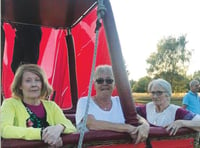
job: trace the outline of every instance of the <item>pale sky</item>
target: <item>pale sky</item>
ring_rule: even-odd
[[[151,53],[156,51],[156,46],[159,40],[165,37],[171,36],[178,37],[186,34],[186,39],[188,43],[186,47],[188,49],[193,49],[193,53],[190,64],[188,74],[190,74],[200,69],[200,20],[199,22],[200,14],[200,0],[110,0],[111,2],[116,24],[123,54],[127,67],[130,73],[129,79],[137,80],[142,77],[147,75],[146,72],[147,65],[146,60],[150,55]]]

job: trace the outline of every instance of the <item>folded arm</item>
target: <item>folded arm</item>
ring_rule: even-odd
[[[149,132],[149,125],[147,121],[146,123],[146,120],[140,117],[138,117],[140,122],[142,123],[142,124],[138,126],[134,126],[129,124],[124,123],[124,124],[108,122],[106,121],[96,120],[93,115],[88,115],[87,122],[86,126],[87,126],[88,129],[93,130],[107,130],[119,132],[124,132],[129,133],[132,138],[135,139],[136,139],[136,143],[142,142],[145,141],[148,136]]]
[[[185,127],[192,129],[196,131],[200,132],[200,121],[186,120],[177,120],[175,121],[166,127],[166,130],[170,132],[169,134],[171,135],[175,135],[180,128]]]

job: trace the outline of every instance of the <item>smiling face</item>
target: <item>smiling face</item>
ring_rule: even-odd
[[[111,68],[104,68],[102,69],[98,69],[96,72],[94,81],[95,85],[96,95],[99,96],[104,97],[106,98],[111,96],[114,88],[114,80],[112,70]]]
[[[20,88],[22,91],[23,95],[23,99],[29,99],[27,100],[34,99],[39,99],[41,94],[42,82],[39,76],[31,72],[25,71],[23,74],[22,78],[22,82]]]

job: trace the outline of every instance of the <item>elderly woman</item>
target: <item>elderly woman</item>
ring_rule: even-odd
[[[61,133],[71,133],[76,131],[76,129],[73,125],[70,120],[66,119],[66,118],[62,111],[57,104],[51,101],[47,100],[52,91],[52,87],[50,86],[43,70],[38,66],[34,64],[27,64],[20,66],[17,70],[11,87],[12,91],[12,98],[7,99],[3,102],[1,110],[1,119],[0,123],[1,127],[1,136],[4,138],[20,139],[31,140],[42,140],[52,146],[58,147],[62,145]]]
[[[132,138],[135,138],[136,134],[137,134],[136,144],[140,141],[144,141],[148,136],[149,130],[149,125],[143,118],[139,117],[138,118],[144,123],[137,127],[129,124],[125,124],[125,120],[124,116],[120,102],[120,100],[118,96],[111,96],[114,88],[114,78],[112,70],[112,67],[108,65],[101,65],[96,68],[96,69],[94,77],[94,86],[95,84],[96,95],[92,97],[90,101],[87,121],[86,125],[88,129],[93,130],[107,130],[119,132],[126,132],[130,134]],[[87,101],[88,97],[84,97],[79,99],[77,106],[76,115],[76,124],[79,129],[79,127],[83,119],[85,113]]]
[[[148,92],[149,92],[152,99],[152,102],[147,103],[145,106],[137,107],[137,112],[148,121],[151,125],[158,126],[166,127],[166,130],[169,131],[170,135],[175,135],[179,128],[184,127],[190,128],[197,131],[200,131],[200,116],[195,114],[176,105],[170,104],[170,100],[172,93],[171,85],[166,80],[160,79],[156,79],[152,81],[151,81],[148,86]]]

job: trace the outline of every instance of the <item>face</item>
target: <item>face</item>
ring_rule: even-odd
[[[169,98],[166,92],[163,88],[158,85],[154,84],[151,89],[150,94],[150,95],[152,99],[152,100],[156,106],[162,106],[164,107],[169,105]]]
[[[191,91],[196,92],[198,92],[200,87],[199,83],[198,82],[192,86],[191,87]]]
[[[31,72],[24,72],[23,76],[22,77],[22,83],[20,89],[22,90],[23,96],[24,98],[29,99],[36,99],[40,97],[41,93],[42,83],[39,76]]]
[[[112,92],[114,88],[114,80],[111,74],[107,73],[101,73],[103,74],[99,74],[96,78],[95,80],[95,84],[96,94],[99,95],[107,95],[111,96]]]

